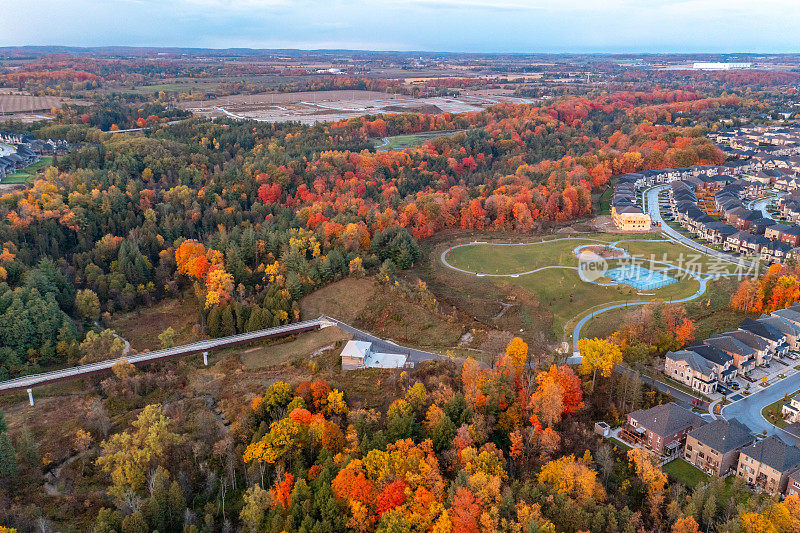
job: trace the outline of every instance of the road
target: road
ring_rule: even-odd
[[[772,194],[768,197],[752,201],[748,203],[748,208],[754,210],[760,210],[765,218],[774,219],[771,213],[766,209],[768,205],[772,204],[785,195],[786,193],[781,192]]]
[[[659,223],[663,233],[674,240],[694,249],[716,258],[729,262],[737,263],[749,268],[755,267],[756,265],[748,261],[713,249],[703,245],[687,237],[668,225],[662,218],[658,198],[660,192],[671,186],[666,184],[651,189],[646,192],[648,213],[654,223]]]
[[[724,407],[721,414],[727,419],[736,419],[746,425],[755,433],[761,433],[766,430],[768,435],[775,435],[788,443],[795,445],[800,444],[800,438],[774,426],[765,420],[761,414],[761,410],[766,406],[797,390],[800,385],[800,373],[796,373],[776,382],[767,388],[756,392]],[[756,389],[761,388],[757,384]]]

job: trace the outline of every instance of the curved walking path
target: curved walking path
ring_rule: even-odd
[[[508,277],[515,278],[549,269],[556,269],[575,270],[583,281],[602,286],[614,285],[618,282],[597,282],[583,277],[581,266],[555,265],[545,266],[522,272],[495,274],[476,272],[457,267],[448,261],[447,256],[450,251],[460,247],[481,245],[500,246],[531,246],[569,240],[578,240],[587,244],[576,247],[573,251],[576,255],[583,246],[591,246],[588,243],[600,243],[622,251],[625,255],[617,259],[628,259],[637,260],[630,253],[618,245],[628,242],[677,242],[682,245],[682,239],[625,239],[614,241],[605,241],[593,238],[571,237],[553,239],[532,242],[510,243],[494,243],[483,241],[459,244],[448,248],[441,253],[440,257],[441,263],[452,270],[480,277]],[[573,355],[567,358],[567,364],[577,364],[582,360],[577,348],[581,331],[588,321],[600,314],[613,310],[633,306],[643,305],[654,302],[652,300],[638,300],[612,303],[588,313],[579,320],[574,327],[572,335]],[[701,275],[696,272],[665,261],[656,261],[642,258],[641,261],[668,267],[663,271],[678,270],[695,279],[699,284],[698,289],[692,294],[688,296],[671,300],[664,300],[668,303],[682,303],[698,299],[706,292],[708,282],[721,277],[731,276],[739,274],[721,274],[705,276]]]

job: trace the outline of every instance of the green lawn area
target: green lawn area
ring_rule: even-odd
[[[401,150],[421,145],[434,138],[449,135],[457,132],[441,131],[435,131],[433,132],[428,132],[387,137],[388,144],[382,146],[382,141],[376,142],[377,149],[378,151]]]
[[[762,416],[769,422],[779,428],[786,428],[789,424],[784,420],[781,412],[783,404],[787,403],[787,402],[798,393],[794,393],[785,398],[781,398],[774,402],[764,407],[761,412]]]
[[[0,183],[26,183],[29,181],[40,171],[51,165],[53,157],[49,156],[46,156],[41,158],[38,162],[31,165],[12,174],[0,179]]]
[[[699,484],[711,480],[710,476],[701,471],[681,458],[677,458],[663,466],[663,471],[667,473],[672,478],[692,489]]]
[[[706,339],[714,334],[737,328],[744,318],[752,315],[731,309],[729,305],[731,295],[736,289],[739,283],[736,279],[721,278],[708,283],[706,292],[702,298],[682,304],[687,310],[689,318],[693,320],[696,326],[695,339]],[[587,322],[581,334],[586,337],[606,337],[612,334],[625,319],[625,315],[632,311],[624,308],[606,312]]]
[[[678,265],[689,270],[705,274],[725,273],[734,272],[736,268],[735,264],[708,256],[679,243],[659,241],[653,242],[639,241],[621,243],[620,246],[628,250],[631,255],[638,258],[657,261],[663,261]]]
[[[475,244],[452,249],[445,256],[451,265],[472,272],[487,274],[516,274],[548,266],[559,266],[572,268],[553,268],[514,277],[486,277],[482,281],[507,290],[510,285],[520,286],[530,292],[554,318],[550,333],[556,338],[566,338],[571,331],[570,327],[574,320],[607,303],[658,299],[671,300],[691,296],[699,287],[699,283],[691,277],[671,274],[678,278],[680,282],[640,294],[634,288],[624,285],[602,286],[584,282],[574,268],[579,264],[573,252],[577,246],[610,243],[620,240],[633,241],[621,243],[621,247],[636,246],[640,250],[657,252],[668,250],[669,243],[651,241],[660,238],[658,234],[581,234],[573,237],[557,239],[552,238],[532,243],[513,245],[501,245],[497,243]],[[607,261],[609,268],[630,261],[612,259]],[[678,257],[679,252],[673,251],[671,257]]]

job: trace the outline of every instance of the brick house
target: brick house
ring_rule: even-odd
[[[748,427],[735,419],[729,420],[717,419],[712,422],[693,430],[687,435],[684,456],[687,461],[706,473],[719,476],[727,474],[730,469],[737,469],[740,449],[753,443],[755,439]]]
[[[674,403],[668,403],[655,406],[645,410],[637,410],[627,415],[627,421],[624,431],[638,443],[661,455],[669,455],[678,450],[685,440],[688,432],[705,424],[704,420],[696,414]]]
[[[744,448],[740,452],[737,470],[737,475],[743,479],[749,484],[759,490],[773,494],[783,494],[787,487],[789,475],[800,463],[800,448],[786,444],[776,436],[772,435],[762,440]]]

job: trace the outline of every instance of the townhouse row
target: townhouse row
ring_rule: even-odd
[[[800,448],[786,443],[776,436],[770,436],[759,440],[748,427],[737,420],[718,419],[708,422],[696,414],[674,403],[668,403],[630,413],[620,433],[622,439],[661,455],[671,456],[678,455],[707,474],[723,477],[733,475],[740,477],[754,489],[775,494],[800,494]]]
[[[667,352],[665,356],[664,375],[685,385],[698,393],[707,394],[716,392],[722,387],[727,389],[739,387],[734,382],[736,377],[749,376],[756,367],[768,367],[775,358],[796,358],[792,352],[800,350],[800,303],[784,309],[777,310],[769,315],[763,315],[757,319],[746,318],[737,329],[717,334],[696,345],[680,350]]]
[[[725,183],[708,198],[716,217],[710,215],[698,206],[698,194],[692,183],[685,181],[676,181],[671,184],[670,207],[673,219],[691,234],[699,238],[723,247],[728,252],[758,257],[767,263],[784,262],[797,253],[800,245],[800,226],[792,224],[784,224],[765,216],[762,211],[747,208],[741,198],[757,196],[752,183],[745,180],[732,180]]]

